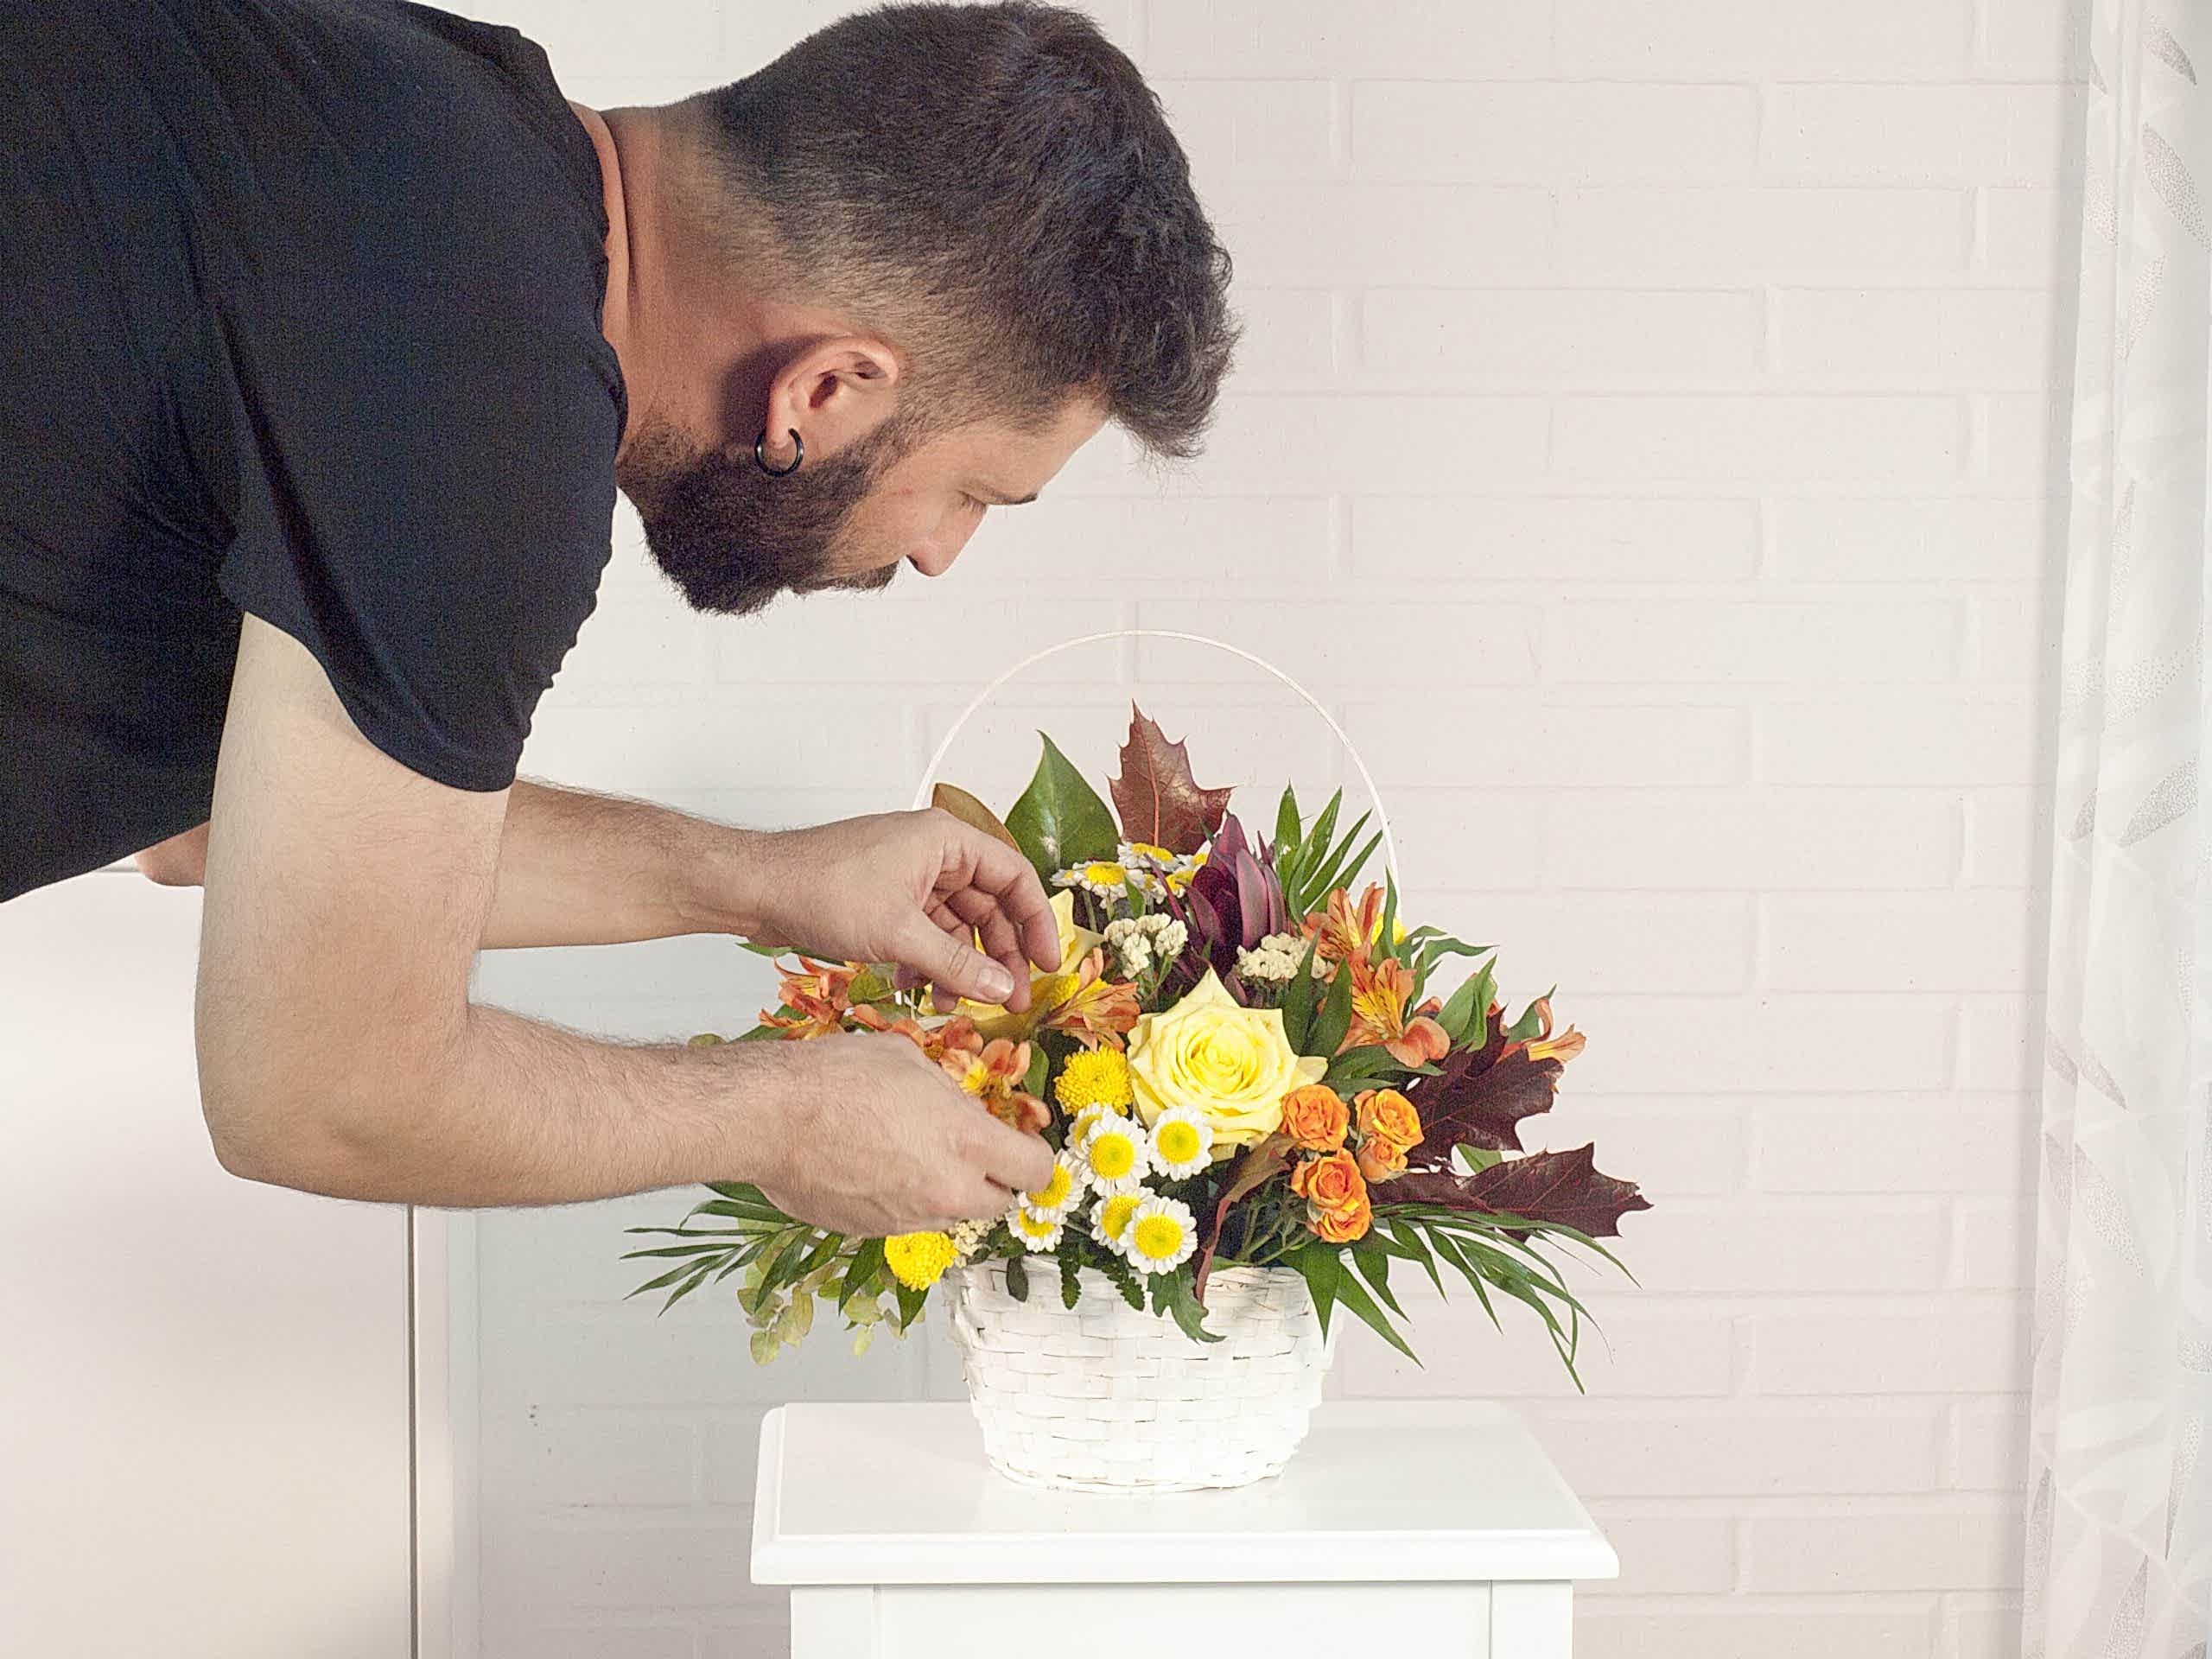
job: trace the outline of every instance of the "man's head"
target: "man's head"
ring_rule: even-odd
[[[751,611],[782,591],[883,585],[904,560],[934,575],[950,563],[988,506],[1028,499],[1107,421],[1118,423],[1154,454],[1195,454],[1235,340],[1225,298],[1230,263],[1192,194],[1185,156],[1136,69],[1080,13],[1016,0],[999,5],[891,5],[834,23],[747,79],[657,113],[667,154],[656,205],[670,289],[703,319],[669,371],[687,387],[641,411],[618,469],[658,559],[702,609]]]

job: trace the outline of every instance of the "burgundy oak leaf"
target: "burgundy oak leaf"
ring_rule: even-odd
[[[1438,1074],[1417,1077],[1404,1091],[1421,1119],[1424,1135],[1415,1162],[1446,1167],[1453,1147],[1462,1145],[1504,1153],[1522,1150],[1517,1124],[1522,1119],[1550,1109],[1564,1065],[1556,1058],[1531,1059],[1525,1044],[1506,1042],[1497,1033],[1494,1013],[1491,1039],[1480,1050],[1457,1050],[1444,1057]]]
[[[1134,706],[1130,734],[1120,753],[1121,774],[1110,780],[1110,792],[1126,840],[1153,844],[1176,855],[1198,851],[1221,823],[1233,790],[1201,788],[1195,782],[1184,741],[1169,743],[1160,728]]]
[[[1618,1236],[1623,1214],[1651,1207],[1633,1183],[1605,1175],[1594,1169],[1592,1145],[1570,1151],[1537,1153],[1504,1160],[1466,1177],[1440,1171],[1405,1173],[1379,1190],[1385,1201],[1433,1204],[1456,1210],[1481,1211],[1567,1225],[1592,1237]]]

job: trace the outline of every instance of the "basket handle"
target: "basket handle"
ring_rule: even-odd
[[[1110,630],[1067,639],[1036,652],[1002,671],[976,693],[952,723],[931,757],[912,803],[917,809],[928,805],[938,769],[965,725],[1001,687],[1031,667],[1069,650],[1084,645],[1121,639],[1154,639],[1179,640],[1217,649],[1261,669],[1299,696],[1317,714],[1343,746],[1374,806],[1387,869],[1395,884],[1399,879],[1399,865],[1389,820],[1369,768],[1348,734],[1321,702],[1288,674],[1254,652],[1211,637],[1173,630],[1131,628]]]

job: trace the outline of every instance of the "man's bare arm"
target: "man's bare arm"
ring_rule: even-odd
[[[219,1156],[235,1173],[338,1196],[453,1205],[531,1204],[594,1198],[700,1179],[752,1179],[778,1190],[793,1212],[846,1228],[891,1230],[1002,1206],[1013,1181],[1042,1181],[1051,1154],[979,1110],[902,1039],[862,1038],[702,1050],[606,1044],[467,1001],[468,968],[493,898],[505,798],[452,790],[413,774],[359,737],[310,654],[280,632],[246,618],[218,772],[209,846],[197,1014],[203,1103]]]

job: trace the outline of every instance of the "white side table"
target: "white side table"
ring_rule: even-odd
[[[1153,1651],[1252,1653],[1275,1641],[1293,1653],[1413,1651],[1464,1659],[1569,1659],[1573,1581],[1618,1576],[1616,1554],[1518,1418],[1494,1403],[1325,1403],[1303,1449],[1281,1478],[1233,1491],[1127,1497],[1054,1492],[1018,1486],[989,1470],[966,1404],[800,1404],[771,1412],[763,1426],[752,1563],[753,1581],[791,1586],[792,1659],[929,1659],[1045,1651],[1070,1659],[1120,1659]]]

